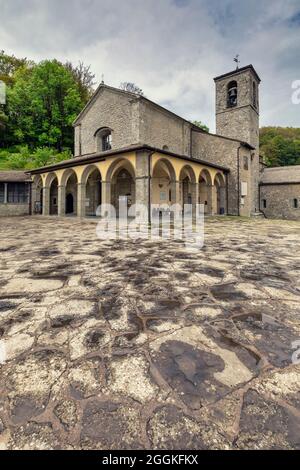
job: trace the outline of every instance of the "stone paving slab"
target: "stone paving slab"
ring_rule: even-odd
[[[300,449],[300,365],[296,364],[295,342],[300,340],[300,223],[295,222],[230,218],[206,219],[205,244],[202,250],[189,252],[181,241],[121,240],[97,240],[95,220],[26,217],[22,218],[0,218],[0,355],[7,360],[0,365],[0,449]]]

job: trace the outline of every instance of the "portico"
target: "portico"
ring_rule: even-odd
[[[36,208],[41,206],[43,215],[74,216],[82,217],[100,215],[103,209],[109,205],[113,206],[118,214],[119,202],[121,198],[126,201],[128,209],[132,208],[130,212],[134,216],[135,208],[143,204],[148,210],[152,206],[162,210],[178,204],[183,208],[185,204],[191,204],[194,212],[197,204],[204,204],[206,215],[215,215],[227,212],[226,197],[226,176],[228,172],[226,168],[146,146],[134,146],[117,152],[109,151],[75,158],[53,165],[32,171],[33,180],[32,191],[32,211],[36,213]]]

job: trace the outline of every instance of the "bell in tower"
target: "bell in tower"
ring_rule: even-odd
[[[233,107],[237,106],[238,91],[237,86],[237,82],[235,81],[233,81],[228,84],[227,102],[227,106],[229,107]]]

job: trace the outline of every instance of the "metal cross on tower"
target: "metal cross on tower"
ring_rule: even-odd
[[[234,60],[234,61],[237,65],[236,69],[237,69],[238,71],[240,62],[239,57],[240,57],[238,53],[233,60]]]

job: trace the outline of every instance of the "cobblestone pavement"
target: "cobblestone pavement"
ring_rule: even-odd
[[[24,218],[2,218],[0,236],[0,359],[0,445],[1,449],[181,449],[295,449],[300,447],[300,365],[295,365],[300,339],[300,224],[296,222],[220,218],[206,220],[206,246],[199,252],[188,252],[180,241],[99,241],[95,234],[95,222],[86,220],[30,217]]]

